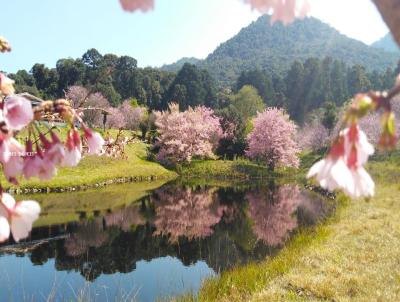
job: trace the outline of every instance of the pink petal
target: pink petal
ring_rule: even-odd
[[[154,8],[154,0],[120,0],[120,3],[122,7],[125,11],[128,11],[132,12],[136,10],[140,10],[144,12],[145,12]]]
[[[19,240],[27,237],[32,228],[33,223],[39,216],[40,212],[40,208],[39,204],[35,201],[22,201],[17,203],[17,205],[11,219],[11,231],[13,235],[14,240],[18,242]]]
[[[13,96],[6,98],[3,109],[4,119],[8,127],[12,130],[20,130],[29,124],[33,119],[33,113],[32,106],[30,101],[22,97],[18,96]]]
[[[9,238],[10,234],[10,227],[8,221],[5,216],[0,216],[0,242],[4,242],[5,241]]]

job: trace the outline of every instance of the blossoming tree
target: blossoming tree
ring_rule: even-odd
[[[160,149],[158,155],[158,159],[162,162],[173,164],[180,162],[190,162],[193,157],[208,158],[214,158],[215,156],[213,152],[216,147],[219,140],[222,136],[222,130],[220,124],[219,118],[215,116],[213,110],[202,106],[197,107],[193,109],[189,107],[185,112],[180,112],[177,104],[171,104],[168,111],[156,112],[156,125],[158,128],[159,137],[156,144]]]
[[[299,159],[297,155],[299,149],[295,141],[296,129],[296,125],[290,120],[288,115],[281,109],[273,108],[267,108],[264,112],[258,113],[257,117],[253,120],[253,129],[247,138],[248,142],[248,150],[246,151],[246,155],[253,159],[261,160],[267,163],[268,167],[272,170],[277,166],[290,167],[298,167],[299,163]]]

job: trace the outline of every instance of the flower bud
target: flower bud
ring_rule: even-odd
[[[7,52],[11,51],[11,47],[7,40],[4,37],[0,36],[0,52]]]

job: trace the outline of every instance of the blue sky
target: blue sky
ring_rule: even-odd
[[[194,56],[202,59],[219,45],[237,33],[242,27],[246,26],[259,16],[240,0],[156,0],[155,10],[145,14],[138,12],[132,14],[122,11],[117,0],[0,0],[2,23],[0,34],[6,37],[13,46],[13,52],[0,56],[0,70],[11,72],[21,69],[30,69],[37,62],[53,67],[59,58],[68,57],[78,58],[88,49],[94,47],[102,53],[114,53],[118,55],[129,55],[137,59],[139,66],[159,66],[165,63],[171,63],[184,56]],[[310,0],[313,8],[312,14],[333,26],[345,34],[369,43],[383,36],[388,31],[369,0]]]

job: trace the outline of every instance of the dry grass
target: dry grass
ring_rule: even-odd
[[[395,186],[386,186],[379,185],[376,197],[368,202],[362,201],[354,201],[341,213],[337,223],[326,226],[329,235],[326,241],[320,244],[311,246],[300,254],[297,262],[287,273],[270,281],[261,292],[253,295],[249,301],[400,301],[400,211],[399,188]]]

